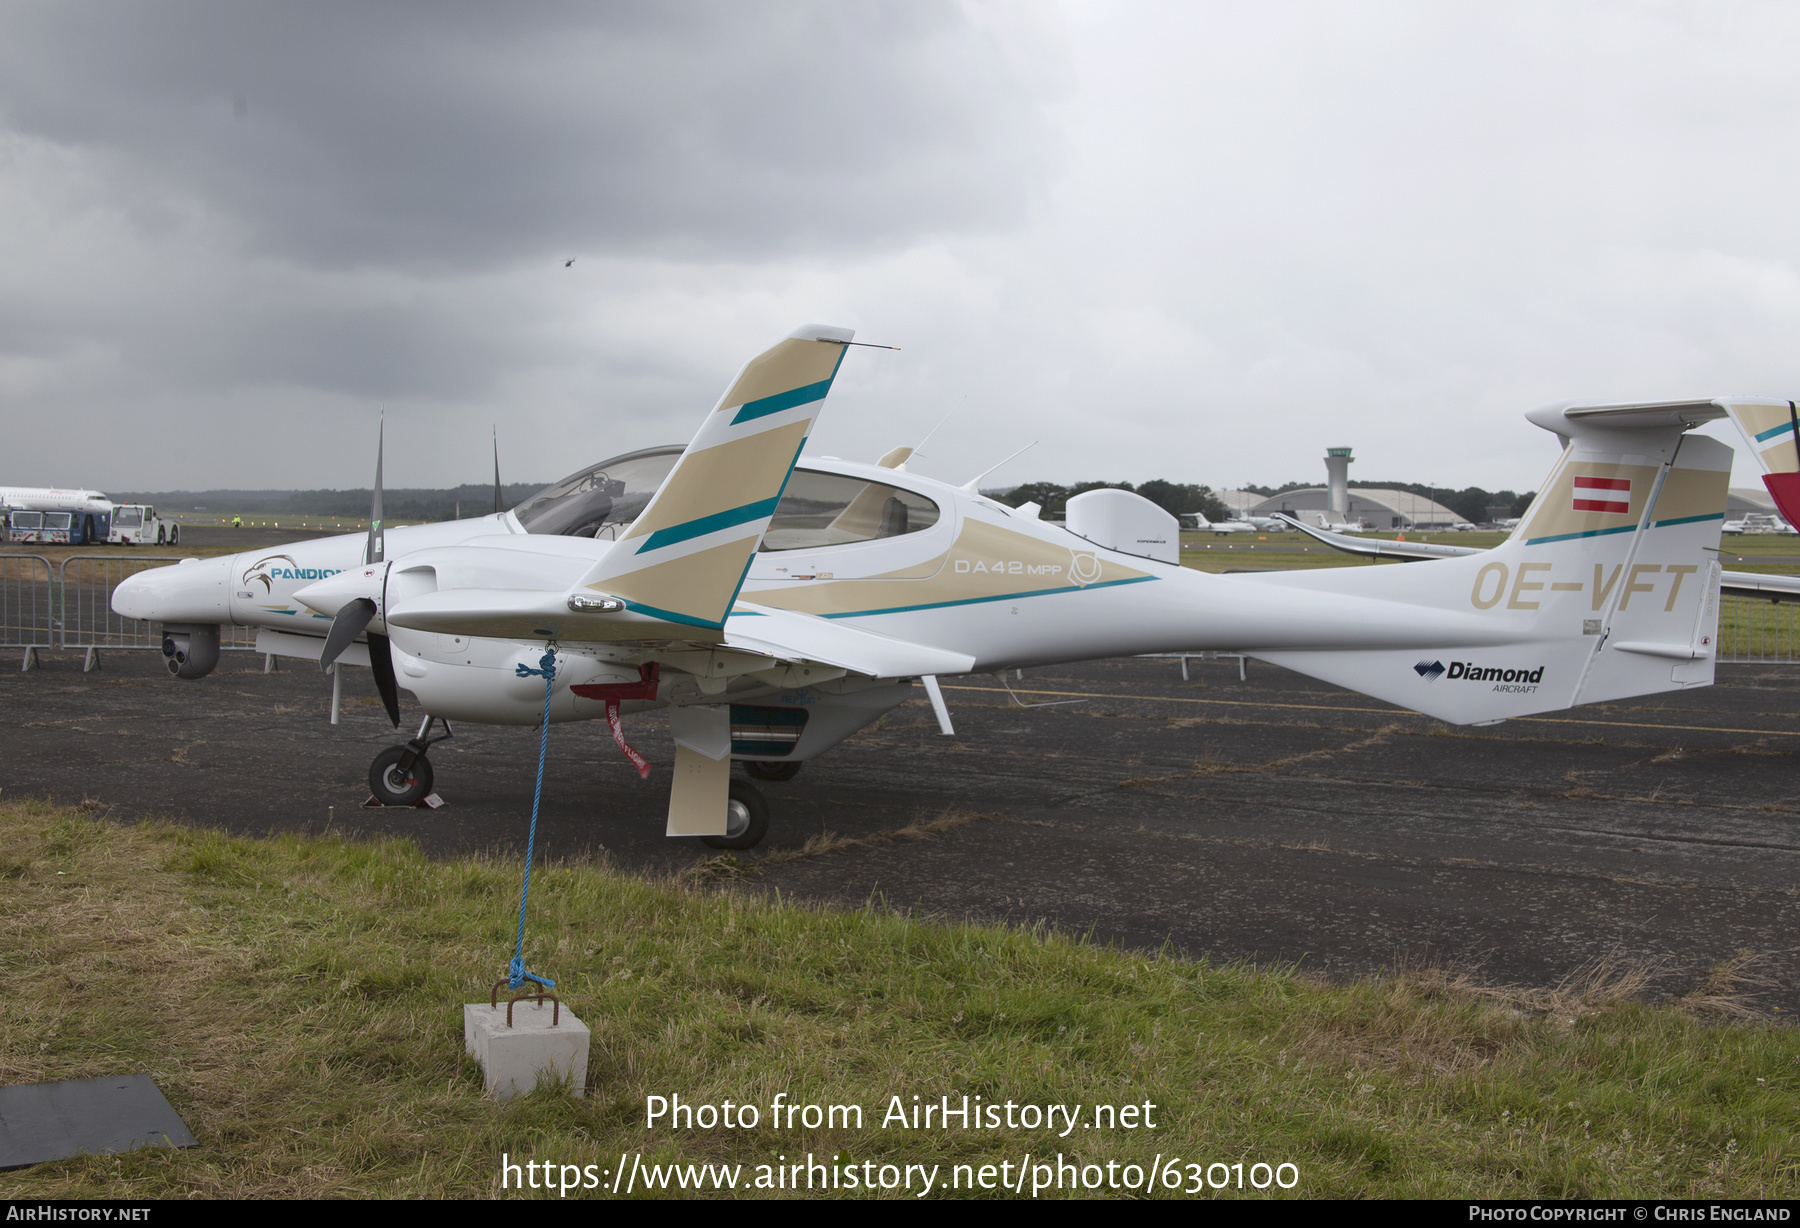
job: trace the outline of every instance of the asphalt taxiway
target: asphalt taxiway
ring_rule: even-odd
[[[1764,1007],[1800,1012],[1800,669],[1722,665],[1714,688],[1556,713],[1482,729],[1455,728],[1261,663],[1192,662],[1187,683],[1172,660],[1121,659],[1034,670],[1011,682],[1025,710],[991,677],[945,680],[958,736],[941,736],[921,695],[783,783],[761,785],[775,815],[764,847],[738,856],[738,884],[799,899],[859,906],[870,900],[932,916],[1050,924],[1109,943],[1218,959],[1294,964],[1335,977],[1432,960],[1472,970],[1489,981],[1547,986],[1595,959],[1656,967],[1659,992],[1679,995],[1740,949],[1757,952]],[[537,747],[534,730],[463,725],[432,753],[442,810],[362,810],[368,763],[395,741],[365,670],[347,674],[343,723],[328,725],[330,679],[294,661],[264,675],[262,657],[230,653],[216,674],[193,683],[168,679],[154,654],[118,652],[83,674],[81,654],[44,654],[38,670],[0,673],[0,789],[89,807],[118,821],[156,815],[251,835],[286,830],[404,834],[438,856],[524,845]],[[553,726],[538,849],[548,858],[605,855],[626,868],[659,874],[701,864],[713,851],[661,835],[672,746],[658,715],[630,720],[630,736],[660,769],[641,783],[598,723]]]

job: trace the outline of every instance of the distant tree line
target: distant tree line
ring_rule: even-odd
[[[1231,514],[1209,486],[1173,483],[1158,478],[1135,486],[1128,482],[1084,482],[1066,486],[1046,482],[1030,483],[990,496],[1009,506],[1017,507],[1029,502],[1038,502],[1045,517],[1062,517],[1065,513],[1068,499],[1087,491],[1098,489],[1117,489],[1135,493],[1177,516],[1198,511],[1214,522],[1228,519]]]
[[[178,513],[201,508],[214,512],[265,515],[324,516],[357,519],[368,516],[373,490],[319,490],[299,491],[257,490],[220,490],[116,493],[110,496],[115,503],[137,503],[155,505],[161,512]],[[384,516],[393,521],[448,521],[456,516],[459,502],[462,518],[475,518],[493,512],[493,486],[489,485],[464,485],[451,489],[388,488],[383,491]],[[511,508],[549,483],[516,483],[502,486],[502,508]]]
[[[1535,496],[1535,492],[1518,493],[1511,490],[1490,491],[1473,486],[1457,490],[1415,483],[1379,481],[1349,481],[1348,487],[1402,490],[1429,498],[1474,523],[1523,516]],[[1293,490],[1319,488],[1320,482],[1290,482],[1277,487],[1246,485],[1241,489],[1267,497],[1283,494]]]

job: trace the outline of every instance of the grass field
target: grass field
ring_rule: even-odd
[[[292,837],[250,840],[15,801],[0,804],[0,872],[8,1009],[0,1019],[0,1078],[9,1084],[147,1070],[202,1141],[199,1147],[49,1163],[0,1177],[9,1197],[485,1196],[499,1192],[501,1156],[612,1170],[622,1152],[652,1162],[742,1163],[745,1186],[778,1157],[943,1166],[1046,1160],[1125,1165],[1292,1163],[1298,1196],[1545,1196],[1792,1197],[1800,1187],[1800,1031],[1756,1016],[1741,967],[1719,969],[1679,1004],[1644,1004],[1632,969],[1587,968],[1556,991],[1502,991],[1426,968],[1334,988],[1289,971],[1223,967],[1097,947],[1064,934],[915,920],[880,908],[831,912],[766,899],[728,857],[705,864],[685,881],[647,882],[592,863],[542,868],[534,881],[528,964],[559,979],[566,1002],[595,1028],[586,1099],[543,1093],[498,1106],[482,1097],[478,1069],[461,1055],[460,1003],[482,998],[510,954],[520,865],[500,860],[429,861],[406,843]],[[969,1095],[997,1103],[1154,1105],[1152,1129],[932,1131],[879,1128],[889,1099]],[[645,1097],[678,1093],[688,1102],[861,1104],[864,1127],[716,1130],[645,1129]],[[959,815],[889,833],[888,839],[946,839]],[[831,856],[829,840],[788,856]]]

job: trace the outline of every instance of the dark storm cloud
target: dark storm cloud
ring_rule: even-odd
[[[12,6],[0,21],[0,123],[95,158],[117,186],[117,203],[145,230],[180,224],[184,200],[235,222],[247,250],[323,266],[377,265],[459,273],[534,255],[652,254],[733,260],[904,244],[930,234],[1009,226],[1026,216],[1046,176],[1051,142],[1035,91],[1019,87],[1001,50],[954,5],[913,1],[899,4],[301,5],[174,3]]]

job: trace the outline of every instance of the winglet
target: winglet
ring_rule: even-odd
[[[583,579],[579,585],[623,600],[637,613],[703,630],[720,630],[854,334],[853,330],[809,323],[746,364],[707,417],[661,488],[624,538]]]

